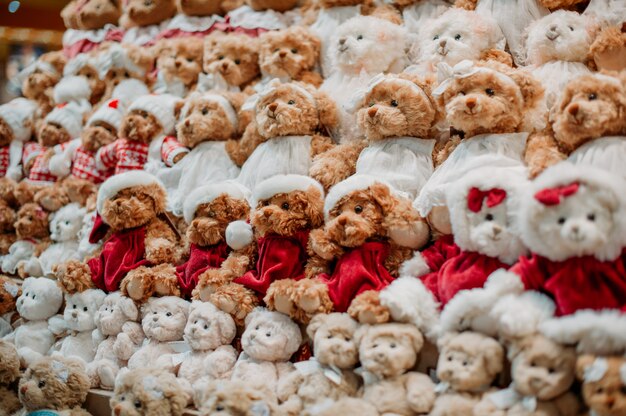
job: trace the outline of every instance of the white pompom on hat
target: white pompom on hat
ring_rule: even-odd
[[[87,77],[73,75],[71,76],[66,76],[59,81],[54,88],[53,95],[55,103],[60,104],[70,102],[75,102],[79,103],[83,101],[88,101],[91,95],[91,89]]]
[[[275,175],[263,181],[257,185],[253,191],[253,197],[251,203],[253,208],[257,206],[259,201],[269,199],[278,194],[296,191],[306,191],[312,187],[317,189],[323,198],[324,194],[323,188],[319,182],[307,176],[292,174],[287,175]]]
[[[163,133],[167,135],[173,133],[176,122],[175,111],[176,103],[180,101],[180,98],[169,94],[161,94],[159,95],[154,94],[150,95],[145,95],[138,98],[129,106],[128,111],[137,110],[143,110],[155,116],[163,128]]]
[[[59,104],[44,118],[45,122],[50,122],[58,124],[65,129],[72,138],[76,138],[80,135],[82,128],[83,115],[82,110],[80,107],[73,103],[67,104]]]
[[[231,197],[237,199],[243,199],[249,202],[250,196],[250,191],[244,186],[233,180],[229,180],[213,184],[207,185],[194,189],[185,200],[183,210],[183,215],[186,222],[189,223],[193,220],[198,207],[203,204],[212,202],[221,195],[226,194]]]
[[[114,197],[119,192],[130,187],[156,184],[163,187],[162,183],[153,175],[141,170],[134,170],[114,175],[109,178],[100,186],[97,197],[97,212],[102,213],[105,201],[109,200]]]
[[[17,98],[3,105],[0,105],[0,119],[4,120],[12,130],[15,140],[22,142],[28,141],[32,134],[32,126],[26,124],[28,120],[32,120],[37,107],[36,102],[23,98]]]

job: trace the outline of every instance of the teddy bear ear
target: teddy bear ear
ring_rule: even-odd
[[[516,83],[519,87],[524,100],[526,109],[529,109],[535,107],[537,103],[544,95],[544,89],[541,84],[528,70],[523,69],[519,69],[514,71],[509,75]]]
[[[305,212],[310,221],[311,228],[315,229],[320,227],[323,225],[324,221],[323,204],[324,206],[323,196],[320,191],[320,190],[312,186],[306,191],[307,197],[309,203],[305,206]]]
[[[504,352],[503,348],[499,342],[492,338],[488,338],[484,339],[480,346],[480,354],[482,354],[484,363],[488,373],[494,376],[501,372],[503,368]]]
[[[450,342],[452,340],[459,334],[455,332],[446,332],[437,339],[437,346],[440,351],[444,349]]]
[[[422,334],[416,326],[412,325],[406,325],[405,328],[406,333],[411,339],[414,350],[417,352],[421,351],[424,344],[424,339]]]
[[[336,103],[329,95],[322,91],[316,90],[314,95],[317,105],[318,111],[321,130],[334,130],[337,126],[339,122],[338,111]]]
[[[124,315],[129,319],[133,321],[137,320],[139,316],[139,312],[136,305],[132,299],[127,297],[121,296],[118,301],[118,305],[119,305]]]
[[[579,381],[584,381],[586,377],[587,370],[593,365],[596,359],[595,355],[587,354],[579,356],[576,362],[576,376]]]
[[[369,192],[371,196],[375,201],[383,210],[383,215],[387,215],[394,209],[397,204],[396,199],[392,196],[391,191],[388,186],[382,183],[377,183],[372,184],[369,188]]]
[[[325,314],[316,314],[311,320],[308,325],[306,329],[307,334],[311,340],[313,340],[317,331],[325,324],[329,315]]]
[[[179,100],[175,102],[174,109],[174,117],[177,119],[179,119],[183,106],[184,108],[185,102],[184,100]]]
[[[216,321],[219,331],[218,330],[222,344],[226,345],[231,343],[235,337],[237,330],[235,322],[231,315],[218,309],[216,312]]]
[[[358,327],[354,334],[353,338],[356,344],[359,345],[364,339],[369,331],[372,325],[364,324]]]

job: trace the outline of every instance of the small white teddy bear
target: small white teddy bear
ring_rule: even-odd
[[[49,322],[49,326],[54,334],[65,330],[69,332],[53,350],[58,350],[63,356],[70,357],[70,356],[79,357],[87,363],[91,362],[95,356],[96,346],[92,338],[92,332],[96,327],[95,320],[95,316],[106,295],[102,290],[96,289],[89,289],[82,292],[78,292],[73,294],[65,294],[65,307],[62,321],[58,318],[51,318]]]
[[[133,347],[129,350],[132,354],[138,349],[145,337],[141,325],[137,322],[139,318],[139,312],[132,299],[122,296],[120,292],[114,292],[107,295],[95,316],[96,329],[92,333],[93,342],[97,346],[95,356],[92,362],[87,365],[87,372],[91,381],[91,386],[95,388],[113,389],[116,375],[119,369],[126,366],[129,357],[121,358],[116,353],[116,343],[122,333],[132,342]]]
[[[237,329],[234,321],[230,314],[223,312],[209,302],[193,301],[191,304],[189,317],[186,324],[183,338],[192,350],[181,354],[170,354],[160,357],[157,361],[157,366],[171,369],[177,374],[179,382],[190,398],[193,397],[194,391],[192,386],[200,379],[224,379],[230,377],[234,365],[237,359],[237,352],[230,344],[236,335]]]
[[[38,277],[53,277],[53,266],[58,263],[63,263],[72,259],[78,259],[78,234],[82,226],[83,218],[86,214],[86,210],[77,203],[70,203],[50,215],[50,236],[54,243],[49,246],[37,257],[32,257],[24,264],[24,270],[29,276]]]
[[[165,296],[158,298],[151,298],[142,306],[142,326],[146,339],[140,348],[130,355],[135,345],[127,334],[123,333],[119,334],[116,350],[119,357],[128,357],[128,368],[132,370],[139,368],[153,366],[157,358],[165,354],[173,354],[175,351],[169,342],[178,341],[182,339],[189,311],[189,302],[174,296]]]
[[[36,360],[47,354],[54,342],[55,335],[49,328],[47,320],[57,314],[63,303],[63,294],[55,281],[47,278],[35,278],[31,277],[25,279],[22,285],[22,294],[17,301],[17,312],[26,321],[13,332],[3,338],[16,346],[23,367],[26,367]]]

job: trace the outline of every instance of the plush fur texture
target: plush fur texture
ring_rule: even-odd
[[[229,11],[232,7],[232,1],[226,0],[222,1],[192,0],[177,0],[176,4],[178,12],[190,16],[210,16],[215,14],[222,15],[227,11]]]
[[[10,415],[18,411],[21,407],[17,392],[16,383],[20,375],[20,362],[19,357],[15,348],[12,344],[4,340],[0,340],[0,412],[6,415]]]
[[[604,28],[596,37],[591,47],[590,52],[596,65],[600,70],[613,71],[619,71],[625,69],[624,62],[626,55],[626,26],[622,22],[622,27],[616,26],[609,26]]]
[[[126,370],[121,370],[116,379],[114,395],[111,399],[112,414],[116,416],[163,416],[167,415],[182,416],[186,406],[186,400],[184,392],[178,384],[174,375],[163,370],[143,368],[130,371]]]
[[[576,365],[576,373],[578,380],[582,381],[582,395],[585,403],[597,416],[618,416],[626,411],[626,394],[624,394],[624,387],[626,383],[624,379],[624,373],[626,366],[626,358],[618,356],[609,356],[605,357],[592,355],[583,355],[578,358]],[[594,378],[588,374],[595,370]],[[598,367],[600,371],[593,368]]]
[[[196,389],[195,402],[200,414],[204,416],[228,416],[232,415],[253,416],[260,413],[274,414],[278,410],[275,397],[272,393],[262,388],[254,388],[249,386],[246,382],[242,381],[220,380],[197,385]]]
[[[48,71],[37,68],[24,79],[22,83],[22,93],[26,98],[36,101],[39,107],[36,117],[36,119],[42,119],[46,114],[52,110],[53,104],[53,88],[60,79],[66,61],[65,57],[61,51],[47,53],[38,58],[42,62],[51,65],[55,72]]]
[[[183,93],[185,93],[195,86],[199,75],[202,71],[203,51],[204,47],[202,39],[195,37],[178,38],[161,40],[153,47],[156,58],[156,68],[160,76],[166,83],[174,81],[182,82],[184,89]],[[158,92],[176,94],[178,91],[169,90],[166,85],[159,85]]]
[[[176,12],[176,8],[174,0],[152,0],[148,1],[134,0],[130,0],[123,4],[123,13],[120,19],[120,24],[126,28],[138,26],[145,26],[157,24],[173,16]]]
[[[121,15],[121,2],[114,0],[90,0],[84,3],[81,3],[81,7],[77,10],[73,10],[75,14],[74,18],[77,19],[77,27],[74,29],[90,30],[102,28],[107,24],[116,24]]]
[[[258,52],[259,48],[258,41],[243,34],[239,34],[231,33],[227,35],[221,32],[216,31],[205,38],[204,43],[203,71],[208,74],[221,75],[229,86],[238,87],[243,90],[249,84],[259,76],[260,72],[258,60]]]

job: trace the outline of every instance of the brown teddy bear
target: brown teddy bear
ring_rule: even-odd
[[[284,81],[299,81],[311,84],[318,88],[322,83],[321,75],[314,70],[318,64],[321,44],[319,39],[303,26],[294,26],[287,29],[266,32],[260,36],[259,62],[261,73],[264,79],[278,78]]]
[[[433,161],[432,155],[440,132],[437,125],[444,116],[431,93],[432,80],[425,80],[413,75],[383,75],[375,77],[364,90],[354,95],[353,102],[353,111],[356,115],[358,128],[367,140],[363,142],[351,142],[341,145],[315,158],[310,174],[322,183],[326,189],[355,173],[373,175],[386,180],[413,200],[433,172]]]
[[[110,402],[112,413],[117,416],[153,416],[161,415],[182,416],[187,404],[187,400],[174,375],[161,369],[142,368],[133,370],[121,369],[116,379],[114,394]]]
[[[77,9],[73,12],[77,14],[78,23],[78,27],[83,30],[93,30],[103,28],[107,25],[116,25],[121,15],[121,2],[114,0],[107,1],[99,0],[88,0],[85,2],[77,2]]]
[[[422,335],[418,329],[410,324],[390,323],[372,326],[366,324],[357,330],[356,339],[359,345],[359,360],[361,361],[364,383],[362,398],[376,407],[381,414],[429,414],[435,400],[435,386],[428,375],[411,370],[417,362],[418,355],[424,343]]]
[[[152,42],[157,35],[165,28],[168,22],[176,13],[176,5],[174,0],[129,0],[123,3],[122,12],[119,22],[122,27],[126,29],[121,43],[132,44],[136,46],[143,46]]]
[[[396,243],[393,238],[394,230],[412,226],[416,223],[422,225],[417,234],[423,245],[428,239],[428,228],[412,209],[408,200],[401,200],[395,196],[391,187],[373,176],[355,175],[334,186],[327,195],[324,206],[325,226],[311,232],[309,248],[312,255],[307,268],[307,278],[299,281],[281,280],[271,286],[266,297],[266,302],[280,311],[305,322],[316,313],[332,311],[346,312],[363,323],[386,322],[388,318],[388,310],[379,306],[377,292],[387,286],[397,277],[400,264],[411,256],[411,250]]]
[[[437,376],[440,381],[437,387],[438,396],[430,415],[437,416],[450,416],[464,414],[472,414],[474,407],[482,398],[504,366],[504,349],[496,340],[480,333],[467,331],[459,333],[447,333],[438,339],[439,357],[437,368]]]
[[[626,22],[622,22],[622,25],[609,26],[603,29],[596,37],[591,46],[590,52],[598,69],[608,71],[618,71],[623,70],[626,66],[624,63],[626,60]]]
[[[308,175],[312,160],[317,155],[331,148],[333,144],[327,132],[336,127],[338,121],[336,104],[326,94],[314,89],[311,85],[294,82],[283,84],[276,82],[269,82],[255,97],[248,108],[254,108],[254,118],[247,128],[241,140],[232,149],[238,164],[242,166],[238,181],[253,191],[257,183],[278,174],[289,174]]]
[[[142,171],[133,171],[113,176],[103,183],[98,191],[97,208],[99,216],[90,237],[92,243],[100,240],[110,228],[111,234],[104,243],[100,255],[85,262],[71,261],[57,267],[56,276],[66,293],[76,293],[95,286],[108,292],[121,289],[124,294],[138,301],[146,301],[146,293],[156,293],[160,295],[179,294],[173,266],[179,258],[179,238],[173,227],[163,216],[165,211],[165,192],[162,186],[154,176]]]
[[[61,78],[66,61],[65,57],[61,51],[55,51],[41,55],[35,62],[24,69],[20,74],[21,79],[23,79],[21,87],[23,96],[38,103],[38,109],[34,118],[37,120],[44,118],[52,109],[54,105],[53,94],[53,88]]]
[[[20,374],[20,360],[16,348],[10,343],[0,339],[0,413],[6,415],[12,415],[22,408],[17,393],[17,384]]]
[[[13,325],[20,317],[18,313],[16,313],[16,300],[21,294],[21,288],[7,276],[0,275],[0,337],[2,337],[13,331]]]
[[[155,57],[152,52],[152,48],[141,48],[129,44],[111,43],[100,49],[94,58],[99,72],[99,77],[105,82],[105,91],[101,99],[102,104],[113,97],[113,92],[120,83],[130,79],[134,79],[143,82],[147,81],[146,72],[151,71],[154,66]],[[130,95],[133,99],[143,95],[140,92],[134,92]]]
[[[262,414],[271,415],[277,414],[278,408],[274,394],[269,390],[262,388],[254,388],[244,381],[222,380],[195,384],[194,402],[201,416],[220,416],[241,415],[250,416]]]
[[[91,415],[81,408],[86,399],[90,386],[90,382],[85,370],[85,365],[83,361],[77,358],[69,358],[56,354],[49,357],[44,357],[30,365],[19,381],[19,398],[26,412],[36,413],[37,410],[45,410],[66,411],[61,414],[68,414],[74,416]]]
[[[24,144],[31,139],[34,129],[34,116],[38,105],[33,101],[20,97],[0,106],[0,180],[5,181],[4,177],[18,182],[23,177],[22,167],[22,158],[24,150]],[[3,197],[7,202],[11,202],[8,199]]]
[[[620,156],[626,148],[626,141],[622,135],[626,135],[626,88],[620,78],[602,74],[591,74],[578,77],[567,84],[559,100],[552,109],[551,117],[552,133],[544,132],[531,136],[526,154],[526,159],[532,176],[538,175],[546,168],[568,157],[575,164],[588,164],[611,171],[622,176],[626,175]]]
[[[225,33],[215,31],[204,39],[203,72],[199,76],[197,89],[202,92],[214,90],[243,91],[259,77],[260,73],[258,58],[259,43],[257,39],[251,38],[243,34],[231,33],[227,35]]]
[[[153,52],[156,57],[156,79],[152,89],[154,93],[161,94],[171,94],[183,98],[195,87],[199,75],[202,71],[203,42],[201,38],[195,37],[179,37],[181,38],[163,39],[157,42],[153,47]]]
[[[327,400],[335,401],[343,397],[356,395],[360,385],[360,381],[353,371],[359,360],[358,353],[358,346],[355,336],[358,325],[348,314],[332,313],[330,314],[319,314],[314,317],[307,327],[307,334],[313,342],[314,358],[295,364],[297,371],[289,375],[294,380],[287,384],[292,388],[289,399],[281,407],[288,408],[292,411],[297,410],[298,414],[302,414],[305,409]]]
[[[93,106],[97,105],[100,101],[105,92],[106,84],[104,80],[100,78],[100,74],[97,65],[97,59],[95,53],[81,53],[68,61],[64,68],[63,75],[64,77],[77,76],[81,76],[87,79],[90,92],[89,103]]]
[[[238,322],[242,321],[248,312],[268,293],[268,289],[273,282],[285,279],[302,279],[305,275],[305,267],[308,259],[307,248],[310,230],[321,226],[323,219],[323,192],[320,185],[309,177],[297,175],[279,175],[262,182],[255,188],[251,204],[253,210],[250,214],[250,222],[254,232],[254,240],[240,241],[232,238],[229,243],[242,249],[231,253],[228,259],[220,269],[209,271],[200,277],[198,292],[200,299],[209,300],[221,309],[232,314]],[[270,307],[274,304],[270,296],[266,301]],[[227,235],[238,223],[234,223],[227,230]],[[251,242],[246,248],[245,242]]]
[[[626,396],[625,392],[626,384],[625,376],[626,372],[626,359],[622,356],[597,356],[589,354],[585,354],[578,357],[576,365],[576,373],[577,377],[582,383],[582,396],[586,405],[590,408],[589,416],[618,416],[626,413]]]
[[[177,0],[176,3],[178,13],[189,16],[202,16],[223,15],[237,6],[238,1],[228,0],[222,0],[218,1],[212,0]]]

